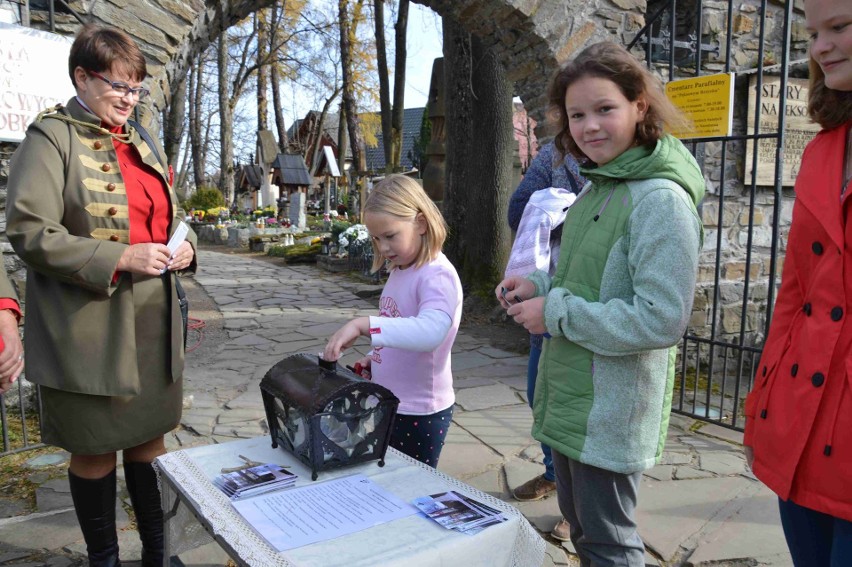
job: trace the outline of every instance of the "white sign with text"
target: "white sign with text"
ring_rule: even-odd
[[[39,112],[60,103],[64,103],[75,94],[68,72],[68,60],[72,38],[11,24],[0,23],[0,140],[16,142],[23,140],[27,128]]]

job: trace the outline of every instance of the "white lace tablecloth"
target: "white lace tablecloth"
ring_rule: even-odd
[[[296,486],[310,484],[310,470],[280,448],[272,449],[269,436],[181,450],[159,457],[156,462],[161,482],[163,506],[167,516],[166,543],[168,555],[177,555],[216,539],[241,565],[256,567],[292,566],[305,567],[376,567],[396,565],[429,566],[538,567],[544,560],[545,542],[516,508],[506,503],[389,448],[384,467],[379,467],[376,461],[321,473],[317,482],[360,472],[402,499],[409,502],[419,496],[454,490],[464,493],[502,511],[509,520],[471,536],[447,530],[420,514],[373,527],[356,533],[278,553],[245,522],[226,496],[211,483],[210,479],[221,473],[222,468],[242,465],[239,454],[256,461],[286,465],[299,476]]]

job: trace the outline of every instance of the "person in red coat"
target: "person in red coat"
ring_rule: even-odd
[[[779,496],[782,525],[795,566],[852,566],[852,360],[852,197],[852,3],[847,0],[805,0],[806,25],[811,36],[809,114],[823,129],[805,149],[795,187],[796,196],[780,290],[753,389],[746,400],[745,452],[755,475]]]

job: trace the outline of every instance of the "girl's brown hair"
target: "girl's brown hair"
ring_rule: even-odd
[[[146,61],[139,47],[129,35],[122,31],[114,28],[92,24],[85,24],[76,36],[70,50],[68,68],[72,83],[76,86],[74,75],[75,69],[80,67],[88,71],[93,71],[101,73],[118,70],[124,71],[134,80],[140,82],[146,77],[147,73]]]
[[[852,91],[840,91],[832,89],[826,86],[824,73],[813,57],[809,57],[809,85],[808,112],[811,119],[823,128],[829,129],[841,126],[852,119]]]
[[[447,235],[447,225],[439,209],[415,180],[400,174],[394,174],[388,176],[375,185],[367,198],[364,209],[364,216],[368,213],[386,214],[404,220],[414,221],[419,213],[425,218],[426,232],[422,237],[421,248],[414,262],[416,268],[434,260],[440,252]],[[371,240],[374,252],[372,271],[378,271],[387,259],[380,253],[374,241]]]
[[[568,116],[565,109],[567,89],[580,79],[590,77],[611,80],[631,103],[643,98],[648,108],[643,119],[637,126],[635,139],[638,144],[651,145],[664,136],[666,127],[670,130],[684,127],[689,123],[665,95],[661,81],[651,74],[649,70],[623,47],[613,42],[601,42],[588,47],[555,74],[549,88],[550,117],[558,123],[559,130],[554,139],[555,146],[563,155],[570,153],[579,158],[587,158],[579,148],[570,133]]]

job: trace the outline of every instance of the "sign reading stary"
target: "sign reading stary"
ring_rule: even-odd
[[[806,146],[820,130],[820,126],[812,122],[807,114],[808,92],[808,81],[804,79],[787,78],[787,96],[785,114],[785,146],[783,154],[783,163],[782,186],[793,186],[801,164],[802,155]],[[762,83],[759,104],[759,134],[778,133],[780,102],[780,76],[764,76]],[[762,139],[758,141],[757,158],[756,185],[775,186],[775,157],[777,144],[775,139]],[[756,84],[756,76],[752,76],[750,81],[749,88],[747,125],[749,134],[755,134],[755,111],[757,99]],[[750,184],[753,168],[753,140],[748,140],[745,158],[745,181]]]

